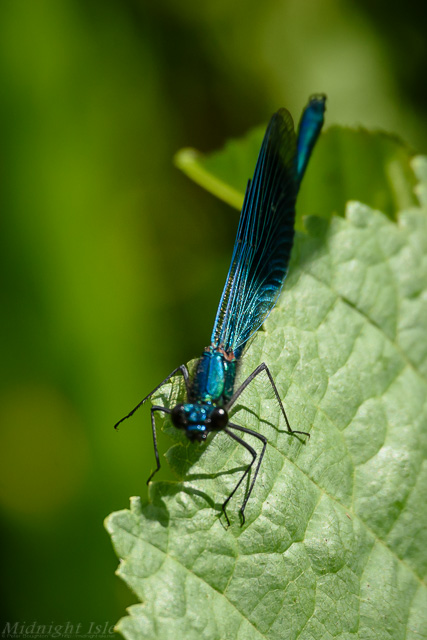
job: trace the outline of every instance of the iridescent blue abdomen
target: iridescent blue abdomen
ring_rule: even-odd
[[[299,125],[297,144],[296,167],[298,186],[301,181],[307,167],[308,162],[322,127],[324,118],[326,96],[321,94],[311,96],[309,105],[303,112]]]

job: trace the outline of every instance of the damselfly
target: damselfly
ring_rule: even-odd
[[[310,156],[323,124],[326,96],[313,95],[304,109],[296,135],[291,115],[283,108],[273,115],[267,128],[256,163],[253,179],[248,181],[230,267],[215,319],[210,346],[206,347],[198,362],[192,381],[186,365],[178,366],[126,416],[114,426],[128,418],[163,385],[176,374],[182,374],[186,389],[186,402],[178,404],[172,409],[157,405],[151,406],[151,419],[156,468],[147,480],[147,485],[160,467],[155,424],[155,411],[170,414],[173,425],[184,432],[191,441],[204,442],[210,432],[224,432],[248,451],[252,459],[234,488],[222,505],[222,510],[229,525],[226,507],[230,500],[253,468],[254,472],[240,510],[242,525],[245,521],[245,509],[254,487],[267,445],[267,438],[258,432],[230,421],[229,412],[248,385],[262,372],[267,376],[287,426],[287,433],[310,436],[305,432],[292,430],[274,380],[266,363],[261,363],[238,388],[234,389],[237,366],[248,341],[261,326],[276,303],[287,273],[294,236],[295,204],[300,184]],[[262,442],[262,448],[259,454],[239,434],[249,434]]]

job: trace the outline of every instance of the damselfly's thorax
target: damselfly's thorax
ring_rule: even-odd
[[[228,414],[224,407],[232,397],[237,363],[236,359],[232,353],[227,353],[222,349],[211,346],[206,348],[197,364],[195,374],[189,389],[188,399],[187,403],[177,405],[172,411],[171,418],[175,427],[185,430],[188,439],[201,442],[205,440],[210,432],[224,429],[228,423]]]
[[[195,374],[190,389],[188,402],[212,403],[216,405],[225,405],[229,401],[233,394],[233,390],[236,372],[237,361],[232,353],[226,353],[223,349],[212,346],[206,348],[197,364]]]

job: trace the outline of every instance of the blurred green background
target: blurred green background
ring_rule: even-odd
[[[318,0],[210,1],[182,0],[2,0],[0,7],[1,275],[2,279],[0,432],[3,605],[7,620],[45,623],[115,622],[134,598],[114,575],[117,562],[102,522],[110,511],[128,507],[129,495],[147,495],[145,481],[154,463],[147,407],[117,433],[111,427],[177,365],[197,356],[206,345],[228,265],[237,221],[237,213],[201,190],[173,168],[172,155],[183,145],[209,151],[267,119],[279,106],[287,106],[297,119],[310,93],[322,91],[328,94],[327,122],[376,128],[397,132],[419,152],[427,151],[426,86],[424,80],[427,57],[422,2],[408,0],[403,8],[383,1]]]

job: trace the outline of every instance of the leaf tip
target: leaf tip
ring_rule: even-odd
[[[187,174],[189,170],[197,161],[202,155],[196,150],[193,148],[187,147],[181,149],[176,152],[173,158],[173,162],[175,166]]]

